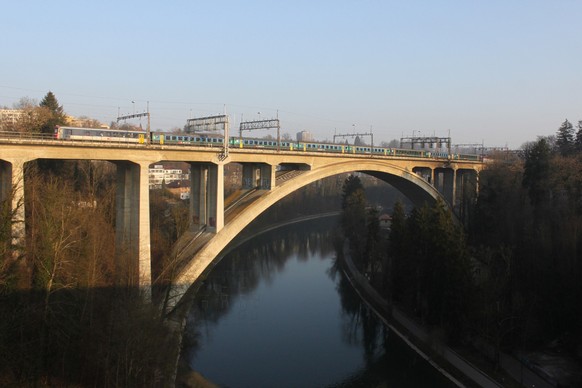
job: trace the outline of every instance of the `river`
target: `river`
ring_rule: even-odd
[[[224,387],[448,387],[452,385],[401,341],[396,335],[383,325],[359,299],[337,266],[332,244],[336,219],[331,218],[300,223],[283,227],[254,237],[235,248],[218,263],[200,288],[190,311],[185,330],[182,360],[194,371],[198,372],[207,380]]]

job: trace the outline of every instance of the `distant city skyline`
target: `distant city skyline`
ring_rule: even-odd
[[[145,111],[149,102],[152,130],[182,128],[188,118],[228,113],[235,131],[239,122],[280,117],[283,133],[311,132],[317,139],[332,139],[334,133],[373,132],[375,143],[412,135],[451,136],[453,143],[471,143],[518,148],[525,142],[554,134],[566,118],[575,125],[582,119],[581,25],[582,2],[567,0],[552,1],[424,2],[381,1],[377,0],[273,3],[267,1],[175,2],[78,2],[66,0],[57,2],[9,2],[3,6],[4,19],[0,27],[4,54],[0,64],[0,106],[12,107],[22,96],[40,101],[50,89],[68,114],[75,116],[88,116],[108,124],[119,115]]]

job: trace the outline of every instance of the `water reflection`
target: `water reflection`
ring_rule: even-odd
[[[228,254],[213,270],[199,291],[190,312],[185,334],[185,347],[182,353],[183,359],[190,367],[221,386],[303,386],[357,387],[384,386],[423,387],[447,386],[433,369],[421,363],[418,358],[363,305],[335,263],[332,243],[335,220],[325,219],[282,228],[253,238]]]

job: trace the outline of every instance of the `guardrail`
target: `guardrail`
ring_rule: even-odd
[[[0,143],[15,144],[49,144],[57,146],[105,147],[117,148],[121,147],[142,148],[146,146],[153,149],[193,149],[211,151],[222,149],[222,145],[179,144],[142,144],[137,142],[123,141],[103,141],[68,139],[55,139],[53,134],[36,133],[26,132],[14,132],[0,131]],[[270,153],[275,152],[283,154],[303,154],[316,155],[320,154],[331,155],[343,155],[347,157],[391,159],[400,159],[404,158],[417,159],[442,160],[451,162],[455,161],[474,162],[482,162],[482,157],[479,155],[455,154],[445,155],[438,153],[433,154],[415,153],[414,154],[406,153],[387,155],[379,153],[368,152],[356,153],[343,153],[334,151],[320,150],[293,151],[266,147],[260,147],[240,148],[233,147],[230,152],[243,153]],[[410,151],[408,150],[395,150],[396,151]]]
[[[0,131],[0,139],[16,139],[39,140],[54,140],[54,135],[52,134],[41,133],[25,132],[18,132]]]

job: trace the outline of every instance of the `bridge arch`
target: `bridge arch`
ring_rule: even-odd
[[[259,215],[281,199],[295,191],[317,180],[344,173],[355,172],[361,172],[371,175],[388,183],[404,194],[416,205],[420,206],[426,202],[433,203],[439,198],[443,198],[436,188],[412,171],[380,160],[358,161],[357,165],[352,161],[334,163],[312,169],[294,178],[279,185],[268,191],[231,220],[209,241],[204,245],[176,277],[173,288],[176,293],[183,294],[212,266],[222,250],[247,226]]]

